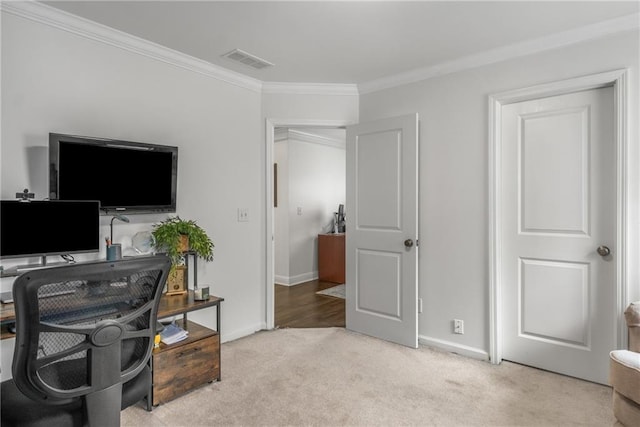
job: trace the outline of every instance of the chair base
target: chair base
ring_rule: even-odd
[[[39,404],[22,394],[15,384],[14,380],[8,380],[1,383],[1,423],[3,427],[23,426],[36,427],[67,426],[84,426],[84,419],[81,399],[68,405],[58,406],[51,406]]]

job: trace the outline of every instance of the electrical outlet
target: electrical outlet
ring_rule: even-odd
[[[240,222],[247,222],[249,221],[248,210],[247,208],[238,208],[237,213],[237,221]]]
[[[453,320],[454,332],[456,334],[464,334],[464,322],[463,320],[455,319]]]
[[[303,208],[301,207],[297,207],[297,215],[301,216],[303,213]]]

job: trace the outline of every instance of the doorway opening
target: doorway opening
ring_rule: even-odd
[[[275,327],[345,327],[345,307],[344,292],[322,293],[328,289],[343,289],[345,281],[344,234],[335,234],[340,228],[336,216],[345,202],[346,182],[346,153],[345,130],[337,128],[311,128],[277,127],[275,131],[274,148],[274,221]],[[328,268],[334,274],[327,274]]]
[[[345,202],[346,182],[345,122],[329,121],[267,121],[266,132],[266,252],[266,322],[268,330],[278,327],[345,327],[345,298],[317,293],[326,290],[331,294],[338,285],[335,278],[320,278],[318,266],[318,236],[334,233],[334,215]]]

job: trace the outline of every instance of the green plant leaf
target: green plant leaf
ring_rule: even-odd
[[[189,239],[189,246],[191,251],[195,252],[197,256],[207,261],[212,261],[214,244],[205,231],[193,220],[183,220],[178,216],[174,216],[153,225],[154,246],[158,252],[164,252],[171,258],[173,265],[179,264],[182,254],[179,249],[181,235],[187,235]]]

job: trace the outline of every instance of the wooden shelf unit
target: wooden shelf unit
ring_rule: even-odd
[[[221,380],[220,361],[220,303],[224,299],[212,296],[208,301],[193,301],[194,293],[191,289],[186,295],[163,296],[159,309],[158,319],[179,315],[184,317],[177,323],[190,333],[185,340],[169,345],[160,342],[160,347],[153,350],[151,360],[153,384],[150,402],[155,406],[167,402],[188,392],[204,384]],[[217,330],[207,328],[195,322],[187,320],[186,314],[193,311],[216,306]],[[150,410],[150,404],[146,406]]]

